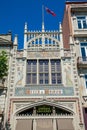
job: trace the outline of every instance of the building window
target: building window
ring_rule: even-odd
[[[87,108],[85,108],[85,112],[87,115]]]
[[[42,60],[38,60],[38,64],[37,65],[37,60],[27,60],[27,65],[26,80],[26,84],[30,84],[28,85],[34,84],[38,84],[36,83],[41,84],[50,84],[48,83],[53,84],[61,84],[61,63],[59,59],[52,60],[44,59]],[[37,70],[38,67],[38,72]],[[49,76],[50,74],[50,78]],[[38,78],[38,82],[37,80]]]
[[[26,83],[29,84],[36,84],[37,82],[37,61],[35,60],[27,60],[27,72]]]
[[[77,18],[78,28],[81,29],[86,29],[87,27],[87,17],[85,16],[78,16]]]
[[[51,78],[52,84],[61,84],[61,64],[60,60],[51,60]]]
[[[87,74],[85,74],[85,84],[87,90]]]
[[[49,82],[49,60],[39,60],[39,84],[48,84]]]
[[[87,43],[86,42],[82,42],[81,44],[80,42],[81,52],[81,53],[83,61],[86,61],[87,53]]]
[[[48,42],[48,39],[46,37],[45,39],[45,44],[49,43]]]

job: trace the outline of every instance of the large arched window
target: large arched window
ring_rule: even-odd
[[[61,60],[59,59],[51,59],[53,60],[45,59],[39,59],[38,62],[35,58],[35,60],[31,59],[33,60],[27,60],[27,69],[26,80],[26,84],[30,85],[35,84],[44,84],[42,85],[49,84],[56,84],[54,85],[60,84],[62,83],[61,72]],[[37,69],[38,67],[38,71]]]
[[[70,111],[63,108],[53,106],[45,104],[37,106],[29,108],[28,108],[22,111],[17,114],[19,116],[26,116],[27,115],[28,116],[33,114],[36,115],[34,114],[39,115],[54,115],[52,114],[59,115],[73,115],[71,111],[70,113]]]

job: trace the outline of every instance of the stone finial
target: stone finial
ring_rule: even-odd
[[[14,45],[18,45],[18,37],[19,36],[15,35],[14,42],[13,43]]]
[[[73,40],[71,34],[70,37],[70,44],[73,44]]]
[[[27,22],[25,24],[24,31],[26,34],[28,27],[27,26]]]
[[[59,23],[59,27],[60,33],[62,30],[62,26],[60,21]]]
[[[28,28],[27,27],[27,23],[25,23],[24,32],[24,50],[27,46],[26,44],[27,40],[27,32]]]
[[[44,32],[45,31],[44,26],[44,22],[42,22],[42,32]]]

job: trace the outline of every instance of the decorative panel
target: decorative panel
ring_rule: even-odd
[[[15,76],[16,80],[16,86],[19,87],[22,85],[22,81],[24,77],[23,76],[23,72],[24,68],[23,70],[24,66],[24,60],[22,59],[17,59],[17,65],[16,63],[17,67],[17,71],[16,69],[17,73],[16,71],[16,78]]]
[[[72,74],[72,70],[71,59],[65,59],[63,62],[63,68],[64,66],[63,70],[64,68],[63,74],[65,85],[66,86],[73,86],[73,80],[72,76],[73,78]]]
[[[16,87],[15,90],[15,96],[45,96],[43,95],[50,96],[73,96],[74,95],[74,91],[73,87],[64,87],[60,86],[62,87],[55,86],[57,87],[53,86],[32,86],[34,87],[30,86],[28,87]]]
[[[43,51],[39,52],[35,51],[37,52],[27,52],[27,57],[28,59],[32,58],[36,59],[34,58],[42,58],[42,59],[47,57],[48,58],[52,57],[50,58],[55,57],[61,58],[60,57],[60,52],[56,51],[58,52],[54,51],[56,52],[50,51]]]

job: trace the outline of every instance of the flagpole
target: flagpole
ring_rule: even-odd
[[[42,21],[44,24],[44,5],[42,5]]]
[[[42,32],[44,32],[44,5],[42,5]]]

